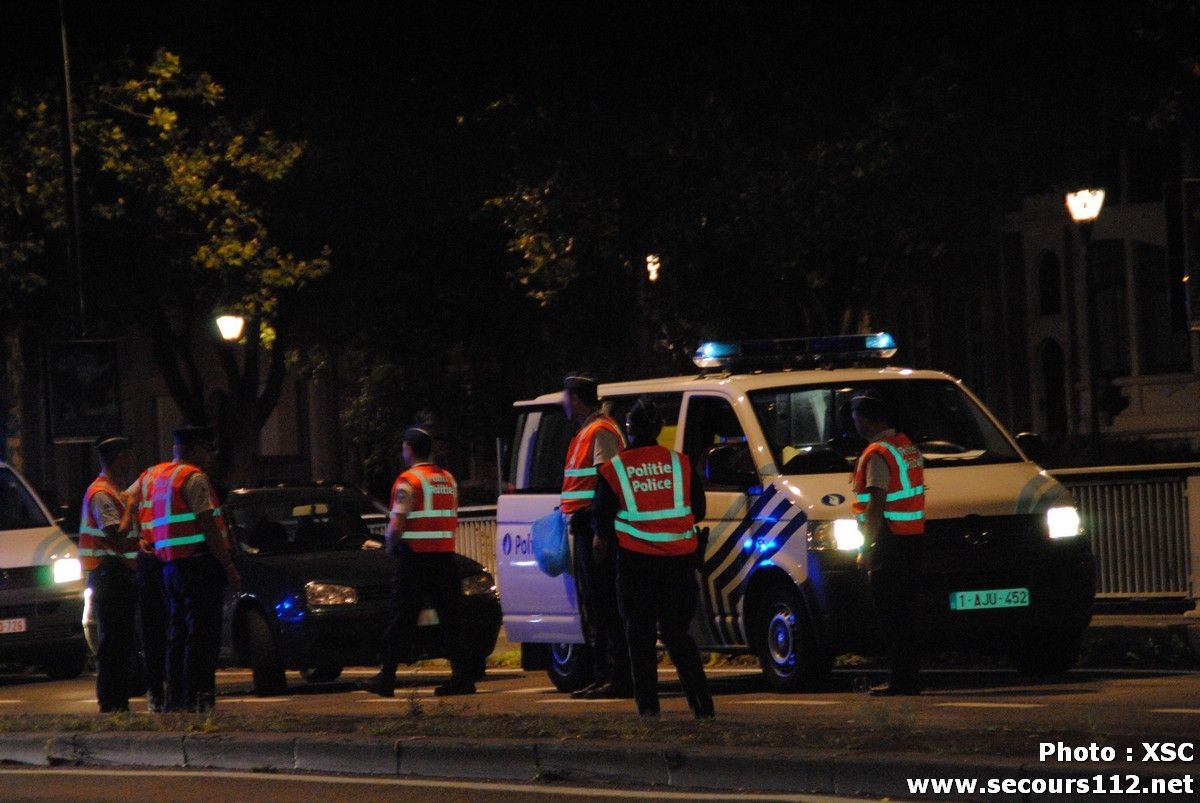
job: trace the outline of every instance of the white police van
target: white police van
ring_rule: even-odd
[[[17,663],[38,666],[55,680],[80,676],[86,665],[87,652],[82,625],[84,581],[77,548],[57,525],[42,501],[21,475],[5,463],[0,462],[0,663]]]
[[[923,551],[921,622],[926,648],[977,648],[1004,653],[1024,672],[1057,674],[1074,663],[1094,599],[1094,561],[1069,491],[1031,461],[985,406],[959,380],[940,372],[887,366],[897,347],[889,334],[704,344],[696,353],[697,375],[601,385],[601,396],[619,422],[635,398],[647,394],[656,400],[667,424],[659,441],[688,455],[703,477],[707,499],[707,545],[700,574],[700,606],[691,631],[703,651],[756,654],[772,687],[792,691],[818,684],[841,652],[875,653],[882,645],[865,573],[855,562],[862,540],[852,510],[851,473],[863,445],[850,419],[849,400],[857,392],[875,388],[893,406],[900,428],[917,443],[925,458],[927,520]],[[572,578],[542,574],[532,553],[531,524],[557,507],[566,447],[574,429],[561,411],[559,392],[516,403],[517,423],[505,493],[498,504],[497,551],[498,580],[507,638],[521,644],[525,668],[546,668],[559,690],[577,689],[589,681]]]

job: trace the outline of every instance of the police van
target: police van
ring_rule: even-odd
[[[80,676],[86,665],[87,654],[81,620],[84,603],[84,581],[77,548],[61,530],[42,501],[21,475],[5,463],[0,462],[0,663],[17,663],[37,666],[54,679],[66,679]]]
[[[928,650],[977,648],[1006,655],[1027,674],[1064,672],[1076,659],[1094,599],[1094,561],[1071,493],[1028,458],[1020,445],[962,382],[942,372],[892,367],[896,341],[886,333],[843,337],[704,343],[695,354],[696,375],[600,385],[601,400],[620,423],[633,400],[645,394],[656,400],[666,422],[659,443],[687,454],[703,479],[707,500],[707,544],[699,573],[700,605],[691,631],[703,651],[756,654],[769,684],[788,692],[819,685],[839,653],[877,654],[883,646],[865,572],[855,564],[863,540],[852,509],[851,473],[864,443],[854,430],[848,405],[853,394],[877,390],[894,409],[898,425],[919,447],[925,458],[926,518],[920,585],[922,638]],[[571,575],[551,577],[541,571],[532,551],[531,524],[558,507],[566,448],[575,428],[560,409],[560,392],[516,403],[517,421],[505,492],[499,499],[496,547],[503,620],[508,639],[521,644],[525,668],[545,668],[559,690],[578,689],[590,681]]]

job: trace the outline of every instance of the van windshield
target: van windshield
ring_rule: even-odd
[[[1019,462],[1021,458],[1009,440],[992,422],[985,412],[953,382],[942,380],[894,380],[841,385],[790,387],[750,392],[749,397],[781,474],[833,473],[851,470],[866,443],[855,431],[849,405],[854,395],[869,389],[879,394],[891,408],[897,429],[906,434],[920,447],[928,466],[972,465]]]
[[[14,530],[38,528],[48,526],[49,523],[45,515],[25,486],[12,470],[0,467],[0,530]]]

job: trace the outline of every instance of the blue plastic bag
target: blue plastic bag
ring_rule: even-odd
[[[539,568],[550,577],[555,577],[567,571],[570,563],[570,547],[568,539],[566,517],[556,508],[553,512],[534,521],[531,530],[533,552]]]

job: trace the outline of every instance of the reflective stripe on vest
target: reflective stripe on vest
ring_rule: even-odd
[[[676,452],[660,447],[639,447],[616,457],[602,472],[610,485],[615,482],[623,507],[616,512],[614,526],[623,547],[658,554],[683,554],[684,546],[664,550],[639,547],[638,541],[662,545],[673,544],[693,539],[693,515],[689,504],[685,502],[685,489],[690,478],[683,469],[680,457]],[[647,461],[642,465],[656,464],[661,466],[663,460],[669,460],[669,478],[671,493],[669,506],[653,510],[646,510],[640,507],[631,474],[638,476],[639,466],[630,466],[628,460],[631,453],[636,454],[638,459]],[[642,491],[657,494],[663,504],[666,489],[646,488]],[[620,538],[622,534],[636,540],[626,541]]]
[[[607,430],[616,437],[619,449],[624,448],[624,439],[617,424],[608,416],[602,414],[583,426],[572,438],[568,447],[562,487],[560,510],[565,514],[570,514],[589,506],[594,498],[598,469],[592,464],[595,438],[603,430]]]
[[[123,552],[119,553],[113,548],[108,535],[95,519],[92,507],[92,500],[97,493],[107,493],[113,500],[119,513],[124,513],[124,501],[119,491],[105,475],[101,474],[89,484],[85,492],[79,528],[78,552],[83,569],[90,571],[98,569],[101,561],[106,558],[112,558],[124,560],[128,568],[135,568],[137,551]]]
[[[164,562],[192,557],[196,548],[208,539],[199,526],[199,514],[191,510],[182,489],[194,474],[202,473],[197,467],[184,463],[163,463],[146,470],[142,479],[142,500],[139,518],[144,537],[149,541],[156,556]],[[209,500],[214,506],[208,511],[219,529],[223,529],[223,514],[214,497]]]
[[[866,521],[865,509],[872,496],[865,488],[866,465],[873,452],[883,450],[890,459],[889,474],[894,464],[894,476],[889,477],[891,487],[885,489],[883,519],[900,525],[891,528],[896,535],[917,535],[924,531],[924,502],[923,467],[918,450],[915,467],[910,468],[902,450],[895,444],[886,439],[872,442],[864,451],[854,475],[856,501],[854,507],[857,520],[862,523]],[[900,441],[900,446],[906,449],[917,449],[905,435],[888,436]],[[909,471],[919,471],[923,480],[915,482]]]
[[[409,512],[406,516],[406,526],[399,538],[404,541],[425,542],[440,542],[414,546],[414,551],[435,551],[450,552],[454,551],[455,528],[457,523],[457,484],[450,472],[422,463],[401,474],[396,483],[415,479],[421,490],[421,509]],[[429,473],[434,473],[449,486],[449,490],[435,489],[430,480]],[[450,497],[450,507],[437,507],[434,500],[437,496]]]

